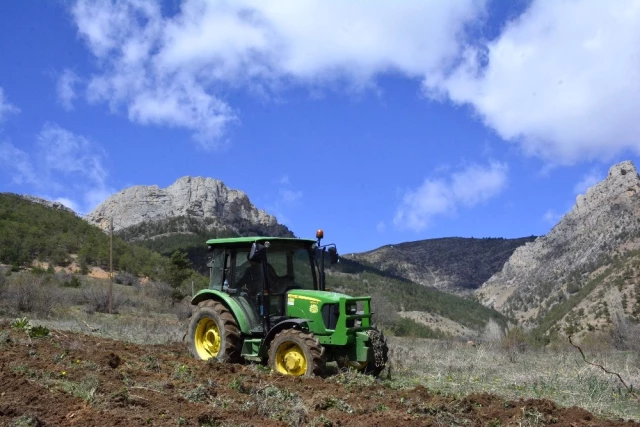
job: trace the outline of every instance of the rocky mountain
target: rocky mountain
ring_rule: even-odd
[[[166,188],[155,186],[134,186],[121,191],[111,196],[86,217],[87,221],[107,230],[113,217],[114,230],[132,240],[150,239],[162,235],[181,233],[190,234],[202,232],[211,236],[221,231],[228,235],[264,235],[293,236],[287,227],[278,223],[275,217],[255,207],[244,192],[229,188],[221,181],[209,178],[187,176],[181,178]]]
[[[558,324],[568,326],[575,324],[590,330],[629,316],[637,311],[640,316],[640,290],[638,283],[640,268],[640,257],[637,250],[640,246],[640,177],[634,163],[625,161],[610,168],[607,178],[589,189],[584,195],[579,195],[574,206],[549,233],[516,249],[502,269],[483,284],[475,293],[482,303],[512,317],[529,326]]]
[[[494,274],[501,270],[504,264],[518,247],[535,240],[535,236],[515,239],[495,238],[446,238],[430,239],[384,246],[368,252],[346,255],[345,258],[370,265],[389,275],[406,279],[419,284],[455,294],[469,294],[478,288]]]

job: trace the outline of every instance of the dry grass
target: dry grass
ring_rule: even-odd
[[[31,319],[37,319],[37,323],[53,329],[90,333],[110,338],[144,344],[156,344],[182,340],[187,328],[187,318],[191,311],[188,303],[171,304],[171,287],[163,283],[153,282],[131,286],[114,283],[112,305],[114,314],[107,314],[108,300],[108,281],[84,276],[79,279],[80,287],[68,287],[68,278],[57,275],[33,275],[22,271],[6,278],[0,302],[0,318],[12,319],[25,316]]]
[[[515,359],[513,353],[497,345],[482,345],[474,347],[459,343],[425,340],[390,338],[391,356],[391,372],[389,385],[393,387],[404,387],[412,385],[422,385],[432,390],[461,396],[474,392],[490,392],[510,399],[525,398],[544,398],[552,400],[563,406],[578,406],[604,417],[640,420],[640,404],[624,387],[617,378],[583,362],[579,352],[572,348],[534,350],[528,349],[518,353]],[[618,372],[635,389],[640,388],[640,355],[634,352],[608,349],[595,352],[586,351],[588,359],[597,361],[612,371]]]

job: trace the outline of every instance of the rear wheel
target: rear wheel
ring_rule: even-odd
[[[269,353],[269,364],[271,369],[285,375],[298,376],[302,376],[321,375],[324,370],[325,364],[325,350],[318,340],[313,334],[293,329],[289,329],[278,333],[270,344]]]
[[[215,358],[220,361],[237,362],[241,360],[241,350],[242,344],[239,327],[235,319],[226,307],[217,301],[208,300],[199,303],[191,318],[189,326],[189,345],[191,353],[197,358],[203,360]]]

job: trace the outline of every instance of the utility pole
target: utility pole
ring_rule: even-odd
[[[113,217],[111,217],[110,222],[110,257],[109,255],[110,261],[110,274],[108,302],[108,310],[109,314],[112,314],[112,304],[113,282],[113,225]]]

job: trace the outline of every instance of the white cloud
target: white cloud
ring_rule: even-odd
[[[502,138],[516,142],[526,154],[538,156],[554,164],[573,164],[585,159],[609,159],[627,149],[640,153],[640,119],[640,18],[640,3],[636,0],[623,0],[608,2],[598,0],[558,1],[535,0],[526,12],[508,24],[496,39],[481,46],[466,49],[462,63],[451,74],[439,77],[435,74],[425,76],[424,89],[433,97],[447,96],[455,103],[472,105],[486,125],[496,130]]]
[[[574,186],[574,194],[584,194],[589,188],[603,180],[605,177],[599,171],[595,169],[591,169],[588,173],[584,175],[580,181]]]
[[[92,211],[100,204],[105,201],[108,197],[115,193],[115,189],[104,184],[100,184],[87,187],[82,195],[83,207],[83,212],[88,213]]]
[[[284,185],[290,185],[290,180],[288,175],[283,175],[278,181],[279,184]]]
[[[62,197],[58,197],[53,199],[53,200],[62,204],[72,210],[76,212],[77,212],[81,209],[80,208],[76,202],[68,198]],[[43,197],[43,198],[47,199],[51,199],[48,197]]]
[[[286,205],[290,205],[296,203],[302,196],[302,191],[296,191],[288,189],[279,189],[279,200],[282,204]]]
[[[5,97],[3,88],[0,86],[0,123],[3,122],[8,114],[15,114],[20,112],[20,109],[13,105],[8,102]]]
[[[72,14],[81,36],[96,59],[99,68],[88,84],[88,96],[91,101],[108,103],[113,111],[125,109],[130,120],[139,123],[187,128],[204,147],[215,147],[230,125],[238,122],[238,114],[221,95],[230,89],[244,88],[257,93],[268,93],[287,85],[305,84],[312,90],[316,85],[369,87],[376,76],[388,72],[397,72],[409,77],[418,78],[451,65],[457,57],[465,26],[484,14],[484,0],[461,0],[446,2],[435,0],[406,0],[401,6],[382,0],[360,1],[285,0],[275,1],[252,0],[220,1],[185,0],[176,16],[163,16],[159,3],[152,0],[105,2],[78,0],[72,8]]]
[[[104,165],[104,153],[101,147],[82,136],[62,128],[55,124],[47,123],[38,135],[35,149],[31,155],[9,143],[0,143],[0,166],[11,172],[13,181],[20,185],[30,185],[39,193],[47,193],[46,198],[58,201],[75,210],[81,209],[83,214],[93,209],[115,191],[107,184],[108,173]]]
[[[548,210],[547,210],[543,216],[543,220],[548,223],[552,225],[554,225],[558,223],[564,215],[565,214],[560,214],[555,211],[556,210],[550,209]]]
[[[471,207],[486,201],[496,196],[506,187],[508,168],[506,164],[495,162],[486,167],[471,165],[463,170],[456,172],[452,171],[449,178],[427,178],[419,188],[406,192],[394,218],[394,224],[399,227],[419,231],[429,227],[434,216],[441,215],[450,215],[456,212],[459,207]]]
[[[289,214],[298,207],[303,196],[303,191],[294,189],[294,188],[288,175],[284,175],[280,178],[273,181],[278,184],[274,190],[265,194],[265,210],[276,217],[279,223],[291,225]]]
[[[79,77],[74,72],[69,69],[65,69],[59,77],[57,84],[57,91],[58,101],[65,110],[73,110],[73,103],[77,96],[76,91],[76,87],[79,82]]]
[[[39,158],[44,164],[45,170],[68,176],[80,176],[99,186],[105,186],[107,172],[103,166],[104,154],[103,150],[84,137],[73,133],[54,124],[46,123],[37,137],[37,143],[39,150]]]
[[[12,178],[13,182],[19,185],[24,184],[33,184],[39,182],[38,176],[35,171],[28,154],[12,145],[11,143],[5,142],[0,143],[0,165],[3,165],[3,169],[12,170]]]
[[[90,101],[108,104],[113,111],[125,111],[131,122],[188,129],[205,148],[221,145],[230,126],[239,123],[240,112],[230,104],[227,94],[238,89],[268,95],[285,88],[303,85],[313,94],[326,88],[375,88],[375,78],[387,72],[422,80],[424,89],[430,97],[471,105],[487,126],[493,128],[502,138],[518,144],[525,154],[541,157],[552,164],[573,164],[585,159],[609,159],[625,150],[640,152],[640,121],[636,120],[640,106],[640,3],[636,0],[603,1],[599,0],[533,0],[525,12],[507,24],[494,40],[475,43],[466,36],[468,27],[485,24],[487,0],[406,0],[400,6],[389,1],[257,0],[184,0],[175,16],[163,14],[160,4],[153,0],[94,1],[76,0],[71,11],[79,33],[96,60],[97,71],[88,80],[87,95]]]
[[[384,221],[380,221],[376,226],[376,228],[377,232],[382,233],[386,230],[386,225]]]

